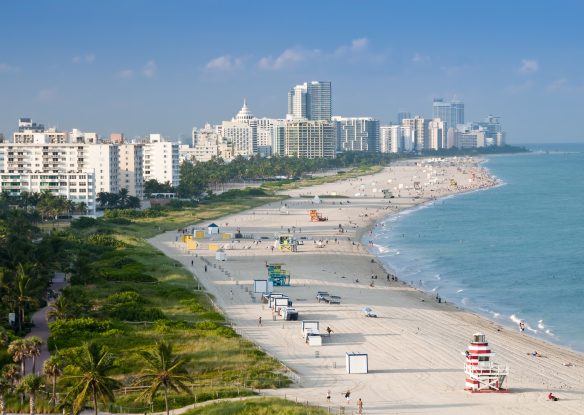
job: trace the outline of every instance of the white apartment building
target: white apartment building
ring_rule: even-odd
[[[87,209],[87,213],[94,215],[96,210],[96,196],[93,173],[73,173],[69,172],[53,173],[11,173],[1,172],[0,191],[5,191],[14,196],[20,195],[22,192],[37,193],[48,191],[57,196],[62,196],[76,203],[85,203]]]
[[[118,147],[110,144],[91,144],[85,145],[86,163],[87,167],[95,172],[95,183],[96,193],[104,192],[113,193],[118,193],[120,189],[119,186],[119,160]]]
[[[485,132],[481,130],[476,130],[470,129],[468,125],[461,125],[458,130],[454,132],[454,140],[455,146],[462,149],[469,148],[476,148],[485,147]]]
[[[162,137],[158,134],[150,134],[150,142],[144,143],[143,156],[143,178],[144,182],[153,179],[161,183],[169,183],[174,187],[178,186],[180,174],[179,155],[179,144],[173,142],[163,141]]]
[[[240,155],[245,157],[253,155],[257,152],[257,121],[249,109],[245,100],[243,106],[236,116],[230,121],[223,121],[220,131],[225,141],[231,144],[234,156],[238,156]]]
[[[0,191],[6,190],[13,194],[18,194],[23,191],[34,192],[51,191],[54,195],[64,196],[78,203],[82,202],[86,203],[89,213],[95,213],[95,196],[99,191],[118,192],[118,159],[116,146],[89,144],[57,143],[8,143],[0,144],[0,173],[5,177],[0,185]]]
[[[120,189],[124,188],[128,190],[129,195],[142,199],[144,195],[143,163],[144,145],[139,143],[118,144],[119,162],[119,169],[118,173]]]
[[[222,135],[219,133],[217,128],[213,128],[210,124],[206,124],[202,129],[193,128],[192,133],[193,147],[188,150],[181,147],[181,162],[186,159],[191,160],[193,158],[197,161],[209,161],[214,157],[218,157],[220,156],[226,159],[222,153],[224,144]]]
[[[439,118],[435,118],[428,123],[428,141],[427,148],[433,150],[438,150],[447,147],[447,123],[443,121]]]
[[[334,125],[330,122],[324,121],[287,120],[285,130],[285,155],[295,157],[318,158],[336,158],[336,138]]]
[[[402,126],[405,126],[404,135],[405,151],[420,151],[428,148],[428,128],[429,120],[423,118],[416,115],[414,118],[404,119],[402,121]]]
[[[278,141],[279,134],[285,126],[285,120],[281,119],[262,118],[256,120],[257,124],[257,153],[263,157],[269,157],[274,154],[277,154],[277,150],[274,150],[274,143]]]
[[[335,125],[336,131],[337,151],[360,151],[379,152],[379,121],[370,117],[346,117],[336,116],[331,118]]]
[[[400,125],[389,125],[385,126],[380,126],[380,152],[385,153],[398,153],[401,149],[403,145],[404,137],[404,128]]]

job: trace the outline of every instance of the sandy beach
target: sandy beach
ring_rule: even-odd
[[[365,414],[423,413],[438,414],[584,414],[584,355],[503,327],[470,312],[442,303],[401,281],[388,280],[386,275],[394,270],[385,269],[360,241],[365,234],[383,218],[422,203],[453,194],[487,188],[498,184],[475,158],[403,161],[376,174],[335,183],[288,191],[290,199],[218,219],[219,231],[233,234],[238,230],[254,239],[223,240],[218,234],[202,239],[197,250],[187,251],[185,245],[177,241],[178,232],[168,232],[151,239],[150,243],[191,270],[210,293],[238,332],[281,361],[294,372],[292,387],[261,392],[330,407],[346,406],[347,413],[356,412],[356,399],[363,398]],[[321,329],[330,326],[333,335],[324,338],[322,346],[311,347],[304,343],[298,321],[273,320],[272,311],[260,302],[260,295],[251,293],[253,280],[267,278],[266,263],[282,263],[291,275],[291,287],[276,287],[273,291],[287,294],[292,300],[301,320],[319,320]],[[496,355],[494,361],[509,365],[508,393],[472,393],[465,391],[464,351],[475,332],[484,333]],[[368,353],[369,374],[348,374],[345,370],[345,352]],[[281,252],[273,247],[274,235],[291,233],[300,243],[297,252]],[[319,303],[315,297],[319,289],[342,297],[341,304]],[[209,244],[220,243],[225,250],[227,261],[217,261]],[[317,209],[328,221],[310,222],[308,209]],[[377,313],[378,318],[366,318],[360,310],[367,305]],[[546,400],[549,391],[561,398],[556,402]],[[348,406],[342,394],[351,390],[351,401]],[[389,191],[394,198],[384,198],[383,190]],[[332,392],[330,405],[326,400],[327,391]],[[536,350],[542,357],[529,355]],[[320,196],[320,203],[316,203],[313,196]]]

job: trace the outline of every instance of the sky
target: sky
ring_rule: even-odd
[[[466,121],[480,121],[490,114],[501,116],[509,144],[553,142],[584,142],[583,118],[584,74],[584,1],[535,2],[531,1],[348,1],[344,0],[246,1],[209,0],[189,1],[106,0],[94,1],[24,1],[0,3],[0,131],[9,136],[17,127],[17,118],[27,116],[38,122],[65,130],[74,128],[106,134],[123,131],[129,138],[158,132],[171,139],[190,136],[191,128],[231,119],[241,107],[244,97],[255,116],[284,118],[287,110],[287,91],[295,85],[312,80],[332,81],[334,115],[375,117],[385,124],[395,120],[398,110],[430,117],[433,97],[464,101]]]

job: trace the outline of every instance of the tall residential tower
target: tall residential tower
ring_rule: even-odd
[[[288,94],[288,119],[304,119],[312,121],[331,121],[332,113],[332,106],[331,81],[311,81],[311,82],[296,86],[291,89]]]

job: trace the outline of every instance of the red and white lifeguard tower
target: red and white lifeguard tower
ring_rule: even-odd
[[[494,354],[491,350],[484,334],[480,333],[475,333],[468,347],[466,354],[465,370],[466,378],[466,385],[465,389],[474,392],[509,392],[503,386],[505,380],[509,373],[508,367],[496,363],[491,360]]]

